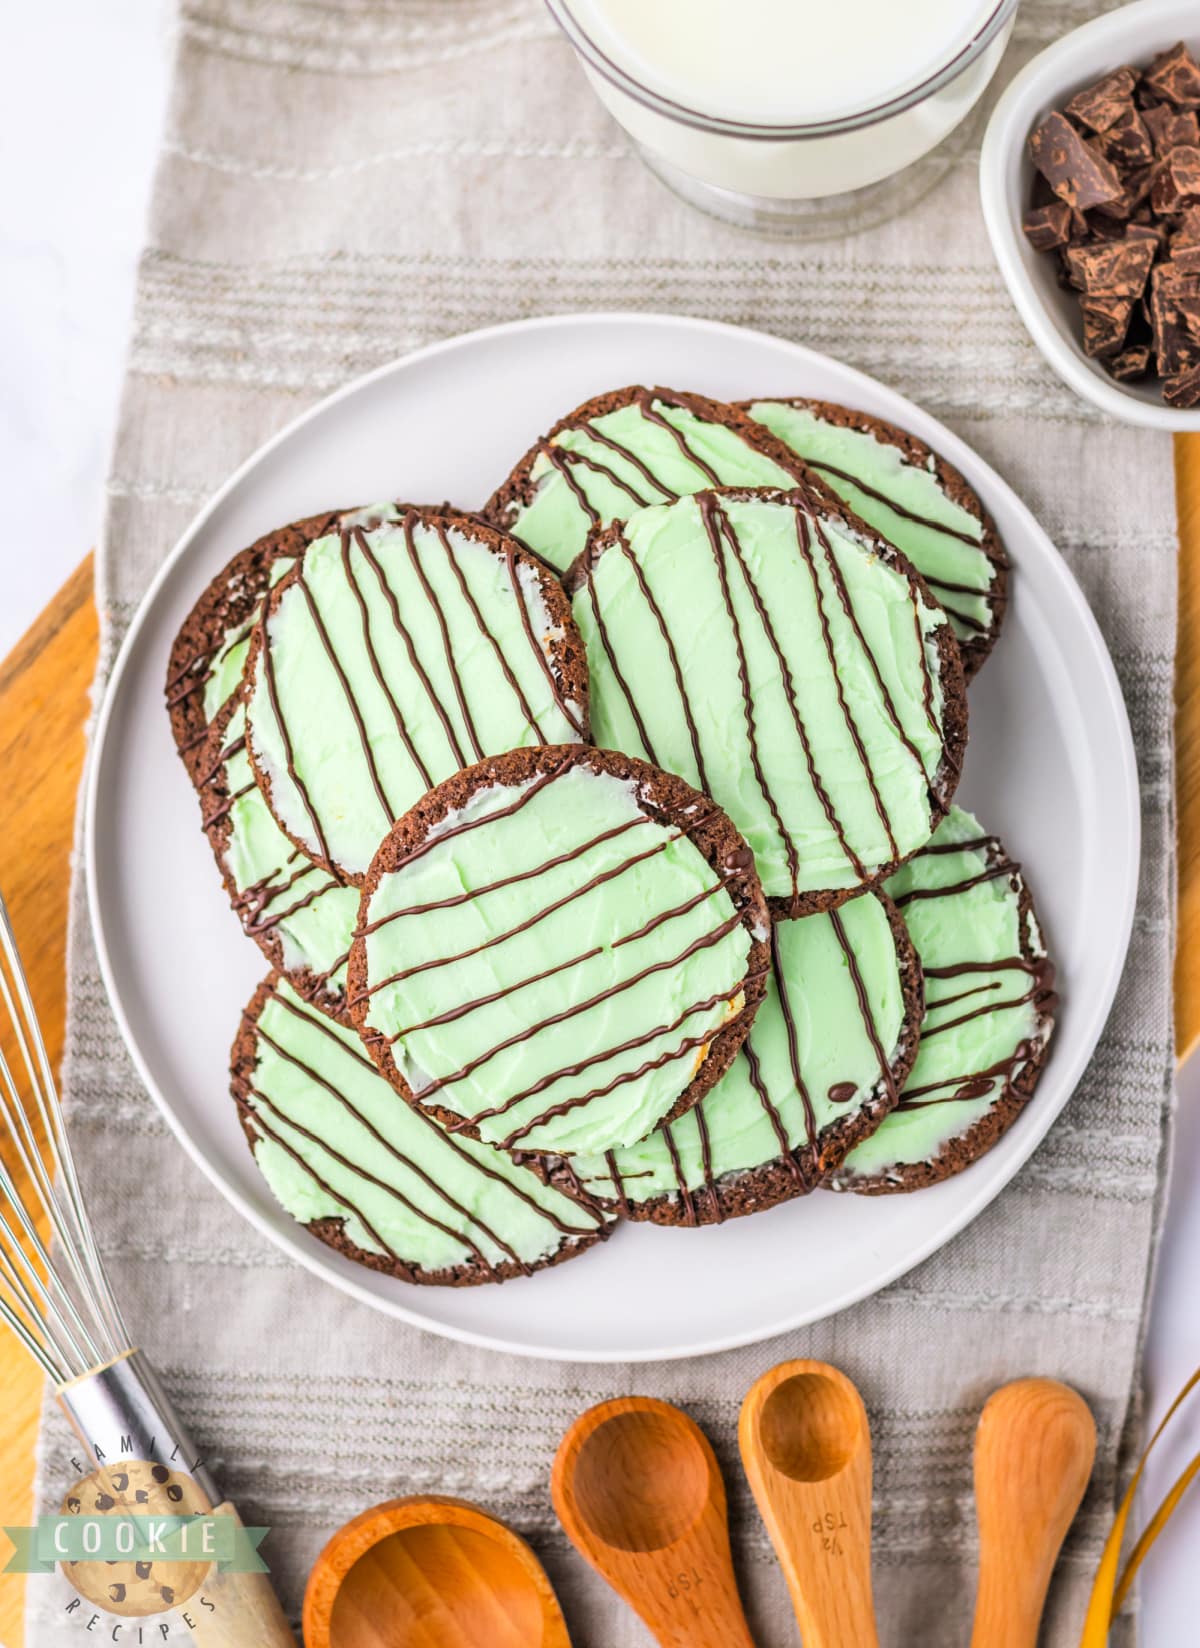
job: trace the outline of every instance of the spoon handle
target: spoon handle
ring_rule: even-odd
[[[552,1468],[551,1489],[556,1513],[573,1545],[647,1625],[662,1648],[755,1648],[740,1601],[732,1562],[724,1482],[710,1443],[692,1420],[677,1408],[653,1398],[627,1397],[600,1404],[577,1419],[565,1436]]]
[[[1046,1595],[1062,1542],[1078,1508],[1090,1476],[1095,1450],[1095,1424],[1083,1399],[1069,1387],[1045,1378],[1013,1382],[994,1393],[982,1411],[975,1444],[975,1489],[980,1538],[980,1568],[971,1648],[1036,1648]]]
[[[783,1362],[757,1380],[744,1401],[739,1427],[739,1441],[745,1472],[787,1581],[804,1648],[879,1648],[871,1585],[871,1455],[867,1415],[858,1391],[844,1374],[829,1365],[810,1361]]]
[[[687,1536],[664,1551],[626,1554],[627,1570],[620,1572],[610,1564],[601,1569],[607,1581],[645,1621],[661,1648],[755,1648],[734,1583],[728,1533],[725,1521],[706,1514]]]
[[[792,1498],[762,1496],[749,1463],[746,1470],[789,1588],[804,1648],[879,1648],[870,1575],[870,1521],[863,1513],[864,1497],[869,1506],[869,1473],[865,1484],[841,1479],[821,1494],[819,1484]]]

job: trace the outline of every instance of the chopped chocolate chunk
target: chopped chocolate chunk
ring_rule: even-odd
[[[1180,217],[1173,239],[1173,245],[1177,247],[1185,245],[1200,245],[1200,205],[1187,208]]]
[[[1141,296],[1155,258],[1156,246],[1153,241],[1140,237],[1126,237],[1120,240],[1072,247],[1067,251],[1067,267],[1074,283],[1088,295],[1109,295],[1134,298]]]
[[[1184,109],[1200,109],[1200,66],[1182,41],[1156,58],[1144,75],[1144,84],[1165,101]]]
[[[1192,304],[1200,299],[1200,276],[1178,269],[1172,261],[1154,269],[1151,281],[1150,317],[1154,330],[1155,351],[1160,374],[1169,377],[1189,370],[1200,363],[1200,342],[1191,334],[1188,324]]]
[[[1114,378],[1120,381],[1134,380],[1146,376],[1150,369],[1152,352],[1149,344],[1132,346],[1102,362]]]
[[[1152,162],[1155,157],[1155,149],[1149,132],[1141,116],[1132,103],[1128,102],[1115,120],[1100,135],[1099,142],[1104,154],[1121,171],[1142,167]]]
[[[1133,299],[1112,294],[1094,295],[1081,299],[1084,333],[1084,350],[1090,356],[1103,356],[1118,351],[1124,343],[1133,310]]]
[[[1163,386],[1163,396],[1168,405],[1181,409],[1187,409],[1200,405],[1200,366],[1195,366],[1188,370],[1168,377]]]
[[[1193,297],[1178,297],[1175,304],[1180,324],[1189,337],[1200,343],[1200,295]]]
[[[1117,172],[1110,162],[1082,137],[1063,115],[1054,111],[1038,126],[1028,139],[1029,152],[1035,166],[1047,179],[1058,196],[1070,205],[1083,211],[1121,196],[1123,191]]]
[[[1131,104],[1138,77],[1135,69],[1125,66],[1114,71],[1096,83],[1077,94],[1066,106],[1066,115],[1097,133],[1107,131]]]
[[[1154,210],[1163,215],[1170,215],[1200,202],[1200,147],[1180,146],[1170,151],[1160,163],[1155,177],[1151,194],[1151,203]]]
[[[1156,153],[1162,155],[1179,146],[1194,146],[1200,144],[1200,120],[1195,112],[1178,110],[1168,105],[1160,105],[1143,111],[1142,118],[1153,142]]]
[[[1039,251],[1047,251],[1066,244],[1069,238],[1071,225],[1071,209],[1066,202],[1055,200],[1052,204],[1031,208],[1024,216],[1022,227],[1032,246]]]

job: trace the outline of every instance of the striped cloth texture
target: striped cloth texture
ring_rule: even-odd
[[[183,0],[172,100],[143,255],[98,571],[102,632],[98,696],[144,588],[194,512],[245,457],[313,400],[409,349],[483,324],[565,310],[671,310],[761,328],[825,351],[884,380],[948,422],[1019,490],[1070,564],[1104,629],[1129,706],[1140,772],[1145,856],[1130,957],[1107,1031],[1068,1109],[1018,1178],[976,1222],[917,1270],[851,1311],[764,1345],[685,1363],[635,1367],[538,1364],[442,1341],[371,1312],[299,1269],[244,1222],[190,1163],[136,1077],[106,1000],[89,929],[82,863],[74,868],[64,1100],[115,1290],[244,1520],[273,1528],[265,1550],[296,1618],[308,1569],[332,1528],[367,1505],[396,1494],[433,1490],[480,1500],[530,1538],[558,1588],[577,1648],[637,1648],[649,1635],[569,1548],[548,1503],[549,1462],[568,1422],[593,1401],[638,1389],[680,1402],[712,1436],[727,1473],[734,1547],[757,1642],[775,1648],[796,1641],[783,1581],[736,1460],[735,1419],[743,1391],[773,1361],[801,1354],[835,1361],[859,1383],[870,1409],[875,1451],[874,1571],[883,1643],[955,1648],[967,1639],[978,1550],[970,1480],[973,1427],[989,1390],[1031,1370],[1065,1379],[1085,1393],[1099,1424],[1098,1468],[1054,1582],[1043,1642],[1058,1648],[1076,1642],[1088,1588],[1139,1426],[1139,1374],[1149,1273],[1161,1215],[1172,1087],[1173,819],[1172,696],[1177,546],[1170,441],[1113,424],[1080,402],[1046,367],[1011,306],[988,247],[977,196],[978,118],[935,188],[901,217],[852,236],[806,244],[753,239],[679,204],[642,166],[592,94],[539,0]],[[1038,49],[1104,7],[1091,0],[1025,0],[995,91]],[[48,1398],[39,1457],[39,1505],[54,1505],[74,1478],[71,1438]],[[66,1585],[47,1578],[29,1584],[30,1648],[62,1648]],[[1134,1642],[1137,1609],[1129,1610],[1113,1641]]]

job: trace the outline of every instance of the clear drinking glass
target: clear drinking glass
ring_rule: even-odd
[[[598,96],[631,138],[647,166],[679,196],[711,214],[742,227],[801,238],[850,232],[901,212],[935,184],[969,143],[971,134],[963,125],[993,76],[1012,31],[1018,0],[997,0],[965,45],[931,66],[920,81],[892,99],[819,121],[761,125],[732,119],[672,100],[637,79],[600,46],[580,21],[578,4],[570,0],[546,0],[548,8],[574,47]]]

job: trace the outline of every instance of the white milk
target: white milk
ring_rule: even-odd
[[[627,130],[659,162],[718,190],[776,200],[812,198],[866,186],[903,168],[938,143],[966,114],[988,83],[1011,32],[1010,0],[551,0],[582,52],[596,91]],[[794,127],[861,117],[914,93],[961,57],[963,68],[938,89],[917,97],[908,108],[853,129],[799,138],[746,138],[708,128],[712,122]],[[638,89],[680,110],[648,107]],[[982,51],[971,43],[990,26],[994,37]]]

